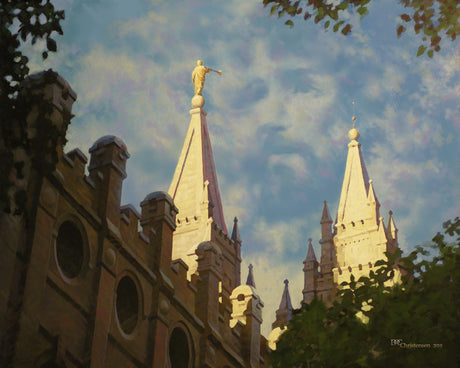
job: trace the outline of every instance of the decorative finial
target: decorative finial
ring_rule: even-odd
[[[348,136],[351,141],[359,140],[357,139],[361,136],[360,135],[359,131],[355,128],[356,115],[355,117],[355,101],[352,102],[353,108],[353,114],[352,119],[353,123],[353,127],[350,131],[349,129]]]
[[[222,76],[222,70],[217,71],[207,67],[203,66],[202,60],[198,60],[195,68],[192,73],[192,82],[194,85],[195,96],[192,99],[192,106],[195,108],[199,107],[203,107],[205,102],[202,96],[202,92],[204,87],[205,78],[206,74],[213,71]]]
[[[287,279],[286,280],[285,278],[284,283],[286,286],[289,284],[289,280]]]
[[[353,108],[353,114],[352,118],[353,124],[353,128],[355,128],[355,123],[356,119],[355,112],[355,101],[352,102]]]

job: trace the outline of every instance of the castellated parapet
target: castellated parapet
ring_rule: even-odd
[[[207,222],[209,238],[196,247],[197,271],[188,278],[189,266],[183,259],[174,256],[174,236],[178,222],[178,208],[167,192],[152,192],[140,203],[141,213],[132,205],[121,205],[122,182],[126,177],[128,149],[120,138],[106,135],[96,141],[89,150],[89,159],[78,147],[65,154],[62,148],[63,140],[54,143],[59,154],[50,171],[26,176],[24,186],[37,189],[28,191],[28,206],[35,209],[28,218],[27,226],[12,215],[2,213],[0,220],[0,261],[0,297],[1,365],[18,367],[41,366],[92,367],[263,367],[267,341],[260,335],[261,302],[254,292],[243,322],[231,323],[233,316],[246,313],[232,302],[231,293],[239,287],[241,239],[239,235],[231,239],[224,228],[211,220]],[[30,88],[39,88],[45,94],[29,90],[53,101],[55,125],[60,127],[64,137],[71,114],[71,104],[76,97],[67,82],[55,73],[48,72],[32,78]],[[40,129],[34,122],[34,107],[28,117],[31,128]],[[213,197],[218,193],[217,182],[213,177]],[[30,172],[34,172],[34,160],[29,157]],[[84,171],[89,160],[87,176]]]

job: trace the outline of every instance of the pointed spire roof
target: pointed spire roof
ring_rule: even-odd
[[[378,231],[378,238],[380,243],[382,244],[387,242],[387,232],[385,228],[384,222],[384,218],[382,217],[379,218]]]
[[[349,222],[361,219],[363,213],[368,213],[368,189],[367,185],[369,180],[367,170],[362,156],[361,145],[358,141],[360,135],[357,129],[354,127],[347,133],[350,140],[346,165],[338,211],[338,223]]]
[[[219,188],[208,129],[206,119],[207,114],[202,107],[204,104],[204,98],[201,104],[193,103],[195,108],[190,110],[191,118],[190,123],[186,137],[172,181],[168,191],[179,210],[179,216],[191,218],[195,216],[199,216],[202,205],[206,205],[208,213],[211,213],[215,224],[227,234],[227,229],[225,224]]]
[[[394,242],[397,242],[397,234],[398,230],[395,225],[393,217],[393,213],[390,209],[389,214],[389,219],[387,229],[387,234],[388,238]]]
[[[281,300],[279,307],[279,310],[286,310],[292,312],[293,309],[289,292],[289,288],[288,287],[289,282],[287,279],[283,281],[285,285]]]
[[[380,204],[375,193],[373,186],[373,181],[369,179],[368,203],[373,207],[371,207],[373,212],[371,212],[371,216],[376,218],[377,220],[380,216],[379,210],[380,208]]]
[[[309,242],[307,256],[305,262],[309,262],[313,261],[317,262],[317,261],[314,250],[312,244],[312,240],[310,237],[308,240]]]
[[[284,282],[285,285],[280,304],[278,309],[276,312],[276,319],[272,325],[272,329],[278,328],[283,328],[287,326],[292,316],[293,307],[292,306],[288,285],[289,281],[286,279]]]
[[[369,186],[368,199],[370,203],[376,203],[377,206],[380,206],[379,202],[375,194],[373,187],[373,181],[371,178],[369,181]]]
[[[325,223],[332,223],[331,216],[330,218],[329,211],[327,206],[327,202],[325,199],[324,203],[322,215],[320,223],[322,224]]]
[[[323,211],[322,214],[320,222],[321,226],[321,236],[320,243],[323,244],[326,242],[330,241],[332,238],[332,221],[330,217],[329,212],[327,205],[327,201],[324,201]]]
[[[238,220],[236,216],[234,219],[234,224],[231,236],[231,240],[232,240],[237,243],[240,243],[241,245],[242,241],[239,232],[238,224]]]
[[[251,263],[248,268],[249,268],[249,270],[247,278],[246,285],[252,286],[252,287],[256,288],[253,272],[253,267]]]

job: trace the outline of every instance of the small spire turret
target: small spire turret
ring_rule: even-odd
[[[397,237],[398,230],[395,225],[393,217],[393,213],[390,209],[389,214],[389,219],[387,229],[387,237],[389,241],[390,245],[398,246],[398,242]]]
[[[309,243],[307,255],[306,259],[303,261],[304,267],[303,266],[304,276],[304,288],[302,292],[303,294],[303,300],[306,304],[310,302],[315,298],[317,291],[317,280],[319,276],[318,268],[319,264],[317,261],[312,244],[312,238],[308,239]]]
[[[384,218],[382,217],[379,218],[378,229],[378,239],[380,244],[386,243],[387,241],[387,232],[385,228],[384,222]]]
[[[377,220],[380,216],[379,212],[380,206],[380,204],[375,193],[373,186],[373,180],[369,180],[368,201],[371,208],[371,213],[370,211],[371,218],[373,218]]]
[[[234,243],[235,254],[234,273],[234,287],[239,286],[241,282],[241,250],[242,240],[240,236],[238,225],[238,220],[236,216],[234,219],[234,224],[231,236],[231,239]]]
[[[237,243],[241,244],[242,242],[239,231],[238,224],[238,220],[236,216],[234,219],[234,224],[231,236],[231,240],[232,240]]]
[[[253,272],[253,265],[251,264],[247,267],[249,268],[248,275],[246,283],[246,285],[252,286],[252,287],[256,288]]]
[[[311,261],[317,262],[316,256],[312,245],[312,240],[310,237],[308,240],[309,242],[307,255],[306,259],[304,263],[309,262],[313,262]]]
[[[327,201],[324,201],[322,216],[320,221],[322,233],[322,237],[321,238],[320,243],[324,243],[332,238],[332,222],[327,205]]]
[[[283,328],[283,327],[287,326],[292,316],[293,309],[290,296],[288,286],[289,282],[286,278],[284,281],[285,286],[283,292],[280,304],[278,309],[276,312],[276,319],[272,325],[272,329],[275,329],[277,327]]]

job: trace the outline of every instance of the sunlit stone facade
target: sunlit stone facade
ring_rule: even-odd
[[[386,257],[385,252],[393,253],[398,246],[397,235],[398,231],[394,223],[392,210],[390,211],[386,227],[383,218],[380,214],[380,205],[375,193],[372,180],[369,179],[361,150],[361,145],[358,141],[360,135],[358,130],[354,127],[348,132],[349,144],[344,177],[336,221],[332,222],[326,200],[324,204],[320,221],[321,231],[321,237],[319,241],[321,252],[320,261],[317,260],[312,243],[312,239],[309,239],[307,256],[303,263],[304,281],[303,296],[302,301],[307,304],[316,298],[324,301],[327,305],[331,305],[336,296],[337,289],[342,282],[349,281],[352,273],[356,280],[363,276],[367,276],[375,266],[375,262]],[[287,288],[287,284],[271,333],[268,338],[270,349],[276,349],[276,342],[288,323],[292,312],[292,305],[285,303]],[[399,272],[395,272],[395,278],[399,278]]]

